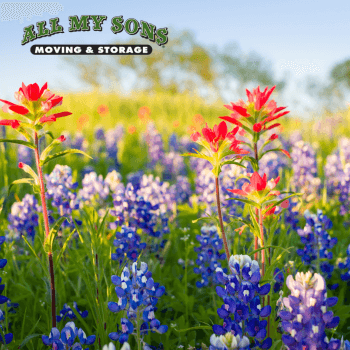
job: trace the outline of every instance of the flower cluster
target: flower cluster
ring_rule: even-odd
[[[66,140],[64,144],[66,147],[67,148],[80,149],[78,150],[86,151],[88,147],[88,143],[84,136],[81,132],[76,132],[74,136],[74,139],[68,131],[64,131],[63,134],[64,135]]]
[[[74,322],[68,322],[62,330],[61,333],[56,327],[52,328],[49,336],[42,335],[42,340],[44,344],[52,347],[52,349],[59,350],[70,350],[68,349],[77,350],[82,350],[84,346],[91,345],[96,341],[96,336],[92,335],[87,337],[85,333],[81,328],[79,329],[75,326]],[[74,341],[78,337],[79,341],[74,343]],[[90,348],[85,348],[87,350]]]
[[[67,316],[70,320],[74,320],[78,318],[77,317],[74,311],[68,304],[64,304],[63,308],[60,312],[60,314],[56,316],[57,323],[58,322],[60,322],[62,320],[66,320]],[[88,316],[88,312],[87,310],[83,311],[80,310],[76,302],[73,302],[73,307],[78,314],[83,318],[85,318]]]
[[[345,270],[343,269],[347,270],[345,273],[341,274],[341,279],[344,281],[350,281],[350,245],[349,245],[346,252],[347,252],[347,256],[344,262],[339,262],[338,267],[340,269]]]
[[[101,206],[106,201],[110,193],[110,190],[108,184],[106,184],[102,176],[102,175],[97,176],[96,172],[90,172],[85,175],[82,181],[83,188],[79,190],[78,197],[85,201],[90,202],[97,203]]]
[[[24,116],[40,127],[45,123],[50,122],[55,122],[59,118],[73,114],[68,112],[61,112],[47,116],[46,114],[53,108],[62,104],[63,97],[57,96],[50,91],[47,87],[47,82],[40,89],[37,83],[26,86],[23,82],[22,87],[15,94],[15,99],[23,105],[17,105],[11,102],[4,100],[0,100],[4,104],[2,108],[3,112],[11,114],[15,113]],[[16,119],[8,120],[0,120],[0,125],[7,125],[17,130],[24,135],[27,135],[22,125],[21,127],[22,122]]]
[[[253,338],[252,343],[244,341],[244,350],[248,345],[251,348],[257,346],[263,349],[269,349],[272,344],[271,338],[266,338],[267,330],[266,332],[267,321],[259,318],[264,318],[269,316],[271,312],[271,306],[267,305],[261,308],[260,297],[266,295],[270,292],[270,284],[266,284],[261,287],[259,283],[261,278],[258,262],[245,255],[236,255],[230,257],[229,267],[232,273],[231,275],[225,274],[222,269],[217,268],[217,278],[219,282],[225,285],[225,287],[217,286],[216,289],[217,294],[223,299],[224,303],[217,311],[219,317],[223,319],[223,325],[214,325],[213,330],[216,335],[223,336],[229,332],[234,336],[239,335],[241,338],[245,336]]]
[[[26,235],[30,237],[34,242],[35,231],[38,226],[38,218],[39,220],[38,212],[42,211],[36,199],[33,195],[26,194],[22,201],[14,203],[11,208],[11,212],[8,216],[9,225],[8,226],[8,230],[10,231],[6,236],[7,239],[14,239],[19,240],[22,235]]]
[[[306,274],[298,272],[294,279],[292,275],[288,275],[286,283],[292,294],[287,298],[283,298],[283,305],[286,308],[278,313],[282,321],[282,330],[288,334],[282,334],[282,340],[289,350],[295,350],[304,348],[309,349],[332,349],[337,350],[340,346],[340,340],[330,340],[326,337],[325,330],[335,328],[339,323],[339,317],[334,317],[332,311],[328,311],[326,307],[332,307],[337,303],[338,297],[327,298],[325,279],[317,273],[306,272]]]
[[[319,268],[320,268],[322,274],[326,279],[330,279],[335,267],[328,261],[333,259],[333,254],[330,250],[337,244],[337,237],[331,237],[327,231],[333,227],[333,223],[327,216],[322,214],[322,210],[318,209],[317,215],[308,213],[310,211],[305,211],[306,224],[304,229],[298,229],[297,232],[301,238],[301,242],[305,245],[303,249],[297,249],[297,254],[301,257],[302,261],[306,266],[311,265],[314,271],[317,270],[317,264],[320,264]],[[321,258],[323,261],[319,262]],[[335,284],[334,288],[336,288]]]
[[[8,297],[2,295],[2,291],[3,292],[5,288],[5,284],[0,284],[0,304],[2,304],[7,303],[7,307],[12,306],[9,304],[10,300]],[[8,333],[6,334],[5,335],[5,343],[7,344],[11,343],[11,342],[13,338],[13,334],[12,333]],[[2,269],[6,266],[7,262],[7,259],[0,259],[0,268]],[[4,313],[0,308],[0,322],[4,322],[5,321],[5,317]],[[0,236],[0,247],[5,241],[5,236]],[[4,340],[1,334],[0,336],[0,343],[4,344]],[[5,332],[3,325],[0,325],[2,332]],[[12,304],[15,307],[18,307],[18,304]],[[0,276],[0,283],[2,282],[2,278]],[[12,312],[9,309],[8,312]]]
[[[139,182],[135,181],[135,187],[130,181],[125,188],[121,182],[113,194],[113,200],[114,208],[110,211],[111,215],[116,217],[116,221],[109,224],[110,228],[114,229],[126,223],[131,227],[140,228],[146,233],[154,237],[160,237],[164,234],[169,233],[166,200],[171,201],[171,195],[168,186],[164,187],[157,178],[154,182],[152,176],[143,175]]]
[[[192,194],[191,184],[190,183],[188,178],[184,176],[177,176],[176,181],[176,183],[170,186],[170,190],[172,198],[172,200],[178,204],[188,202]]]
[[[72,169],[68,166],[63,166],[57,164],[53,170],[50,175],[45,175],[46,182],[47,186],[47,199],[52,199],[51,203],[54,208],[59,212],[60,216],[64,216],[71,219],[68,222],[67,220],[63,223],[63,227],[69,227],[74,228],[75,226],[71,216],[73,210],[79,209],[79,202],[75,193],[78,186],[78,182],[73,182],[72,177]],[[77,224],[81,224],[81,222],[77,222]]]
[[[306,200],[310,200],[317,195],[321,184],[321,180],[317,176],[317,171],[316,154],[311,145],[308,144],[303,141],[298,141],[300,142],[295,143],[292,149],[291,155],[292,159],[293,177],[291,181],[293,185],[298,192],[303,192]]]
[[[121,330],[114,332],[109,334],[110,339],[122,343],[126,342],[134,330],[138,328],[142,338],[150,331],[162,334],[168,331],[168,326],[162,325],[159,320],[155,318],[156,307],[158,300],[165,292],[165,288],[154,281],[146,263],[142,262],[139,270],[135,261],[131,267],[131,272],[127,266],[125,267],[120,277],[115,275],[111,277],[112,283],[116,286],[115,290],[119,300],[118,302],[108,302],[108,309],[116,314],[122,310],[127,310],[127,318],[121,318]]]
[[[125,258],[133,262],[137,261],[138,258],[142,250],[146,249],[146,243],[140,243],[141,238],[136,232],[136,228],[123,225],[120,232],[116,231],[116,238],[113,242],[113,244],[116,248],[116,252],[111,255],[112,260],[119,261],[120,266],[125,262]]]
[[[339,146],[336,153],[328,156],[326,160],[325,168],[325,174],[327,178],[327,191],[329,195],[338,195],[340,203],[340,215],[344,215],[349,212],[350,202],[350,193],[349,189],[350,183],[350,139],[346,138],[342,138],[339,142]]]
[[[158,163],[163,161],[164,157],[164,147],[162,138],[161,134],[157,131],[155,126],[154,123],[149,123],[147,127],[147,131],[145,135],[144,134],[144,138],[148,146],[149,167],[152,168]]]
[[[165,154],[163,161],[164,169],[163,173],[163,177],[165,180],[169,180],[174,179],[178,176],[181,175],[186,175],[186,169],[184,159],[179,153],[175,152],[170,152]]]
[[[197,267],[193,268],[195,273],[201,275],[201,280],[196,282],[196,286],[199,288],[217,283],[216,276],[216,269],[221,268],[221,264],[218,260],[225,260],[225,253],[221,254],[219,252],[223,247],[223,242],[220,238],[218,234],[216,226],[203,226],[201,229],[201,235],[197,235],[196,238],[199,241],[200,245],[199,247],[195,247],[194,250],[198,255],[196,261]],[[227,272],[227,268],[222,271]]]

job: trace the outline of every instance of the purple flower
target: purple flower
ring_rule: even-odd
[[[289,350],[299,349],[305,346],[310,349],[339,349],[340,345],[340,340],[333,340],[329,341],[325,333],[325,329],[335,328],[339,323],[339,317],[334,317],[333,312],[328,311],[327,307],[336,305],[337,297],[327,298],[326,294],[326,284],[324,279],[321,275],[308,272],[306,274],[297,272],[294,280],[292,275],[287,276],[287,287],[291,290],[291,295],[287,298],[283,298],[284,310],[280,311],[279,315],[282,321],[282,329],[286,334],[282,334],[282,340]]]
[[[11,214],[8,215],[8,219],[9,223],[8,228],[10,232],[6,236],[6,238],[11,240],[14,239],[19,240],[22,235],[24,234],[30,237],[34,242],[35,231],[38,226],[38,212],[42,211],[36,199],[33,195],[26,194],[21,202],[16,202],[12,205],[11,210]]]
[[[199,266],[194,268],[194,272],[201,275],[201,280],[196,282],[196,286],[199,288],[206,286],[210,284],[217,283],[216,276],[216,269],[221,268],[221,264],[218,260],[225,260],[225,253],[220,254],[219,250],[222,250],[223,246],[223,240],[219,237],[216,226],[203,226],[201,229],[201,235],[197,235],[196,238],[199,241],[200,245],[199,247],[195,247],[194,250],[198,255],[195,263]],[[223,272],[227,272],[226,268]]]
[[[165,288],[154,281],[146,263],[141,262],[139,270],[135,261],[131,267],[131,271],[126,265],[120,277],[115,275],[111,277],[112,282],[115,286],[116,293],[119,299],[118,302],[108,302],[108,309],[115,313],[125,310],[127,311],[127,318],[122,318],[120,331],[117,327],[117,332],[113,332],[109,334],[110,339],[123,343],[127,341],[130,334],[133,334],[133,330],[138,327],[143,341],[143,337],[150,331],[162,334],[168,330],[168,326],[162,325],[159,320],[155,318],[156,307],[158,300],[165,292]],[[140,326],[139,322],[140,316],[142,316],[143,322]]]
[[[245,335],[252,337],[255,345],[267,349],[271,347],[272,343],[271,338],[266,338],[266,327],[267,323],[259,319],[264,318],[269,316],[272,308],[268,305],[262,308],[260,302],[260,296],[267,295],[270,291],[270,284],[260,285],[260,269],[257,261],[253,260],[248,255],[236,255],[230,257],[229,265],[232,275],[227,275],[221,268],[217,268],[217,280],[226,287],[216,286],[217,295],[223,298],[224,304],[217,311],[219,317],[223,319],[223,325],[213,325],[213,333],[221,336],[229,332],[234,336],[243,336],[242,321],[246,326],[244,330]]]

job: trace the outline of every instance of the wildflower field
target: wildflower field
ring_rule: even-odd
[[[0,124],[0,231],[0,349],[81,349],[100,350],[203,349],[216,350],[249,349],[350,350],[350,217],[350,112],[328,113],[310,121],[305,121],[274,101],[274,88],[256,88],[230,101],[209,105],[197,97],[178,94],[137,95],[130,98],[101,93],[63,94],[49,90],[47,85],[22,84],[11,101],[1,99]]]

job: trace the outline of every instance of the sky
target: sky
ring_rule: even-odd
[[[278,79],[288,77],[289,88],[284,92],[283,100],[297,112],[314,105],[310,99],[304,92],[302,84],[305,78],[311,75],[325,81],[332,67],[336,64],[350,58],[349,46],[350,20],[350,2],[346,0],[262,0],[239,1],[235,0],[167,1],[154,0],[144,1],[137,0],[109,1],[74,0],[74,1],[61,0],[56,2],[42,2],[43,6],[39,9],[33,10],[31,2],[25,0],[27,15],[22,8],[9,15],[7,3],[0,3],[0,43],[1,47],[0,66],[0,97],[14,102],[13,93],[18,90],[22,82],[26,84],[37,82],[40,86],[47,81],[51,89],[80,91],[85,88],[65,63],[60,56],[39,56],[30,54],[30,47],[35,44],[109,44],[119,38],[122,42],[132,37],[124,32],[115,35],[110,29],[112,17],[122,15],[124,19],[133,18],[154,24],[158,28],[169,27],[177,31],[186,30],[192,31],[197,41],[205,46],[222,48],[232,42],[236,43],[244,54],[254,51],[270,62]],[[22,46],[23,27],[59,16],[60,24],[65,28],[65,33],[39,39]],[[68,17],[74,15],[107,15],[101,32],[88,32],[68,33],[69,24]],[[147,40],[140,38],[140,44],[147,44]],[[169,42],[173,36],[169,31]],[[236,96],[230,100],[237,100]]]

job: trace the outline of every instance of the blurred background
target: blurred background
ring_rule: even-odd
[[[70,2],[65,0],[58,2],[56,12],[43,4],[42,8],[31,12],[30,1],[25,12],[5,17],[5,2],[1,6],[0,30],[2,50],[0,69],[0,97],[14,102],[13,95],[24,81],[25,85],[36,82],[41,86],[47,81],[52,91],[64,96],[62,110],[70,110],[74,114],[55,123],[56,131],[71,130],[92,131],[97,125],[107,129],[121,122],[127,127],[141,128],[139,110],[143,107],[149,108],[148,115],[156,124],[159,131],[168,134],[176,130],[181,133],[188,132],[193,116],[201,114],[205,121],[218,121],[217,117],[228,114],[223,105],[246,98],[245,89],[277,85],[273,97],[279,105],[287,106],[291,113],[283,120],[287,132],[291,129],[301,129],[307,141],[313,142],[313,135],[323,135],[327,142],[348,131],[348,122],[350,75],[349,36],[350,29],[349,4],[345,1],[313,1],[292,0],[263,2],[255,0],[249,2],[237,1],[181,1],[164,3],[160,1],[144,2],[134,0],[109,2],[81,1]],[[30,53],[30,47],[35,44],[119,44],[124,43],[151,44],[154,52],[148,56],[35,56]],[[125,31],[114,35],[111,29],[111,18],[122,15],[125,19],[132,18],[154,24],[158,28],[169,28],[168,42],[163,48],[140,37],[140,33],[130,37]],[[21,45],[24,27],[54,17],[59,17],[65,33],[38,39],[25,45]],[[83,32],[69,33],[69,15],[107,15],[102,32]],[[300,123],[306,123],[304,128]]]

